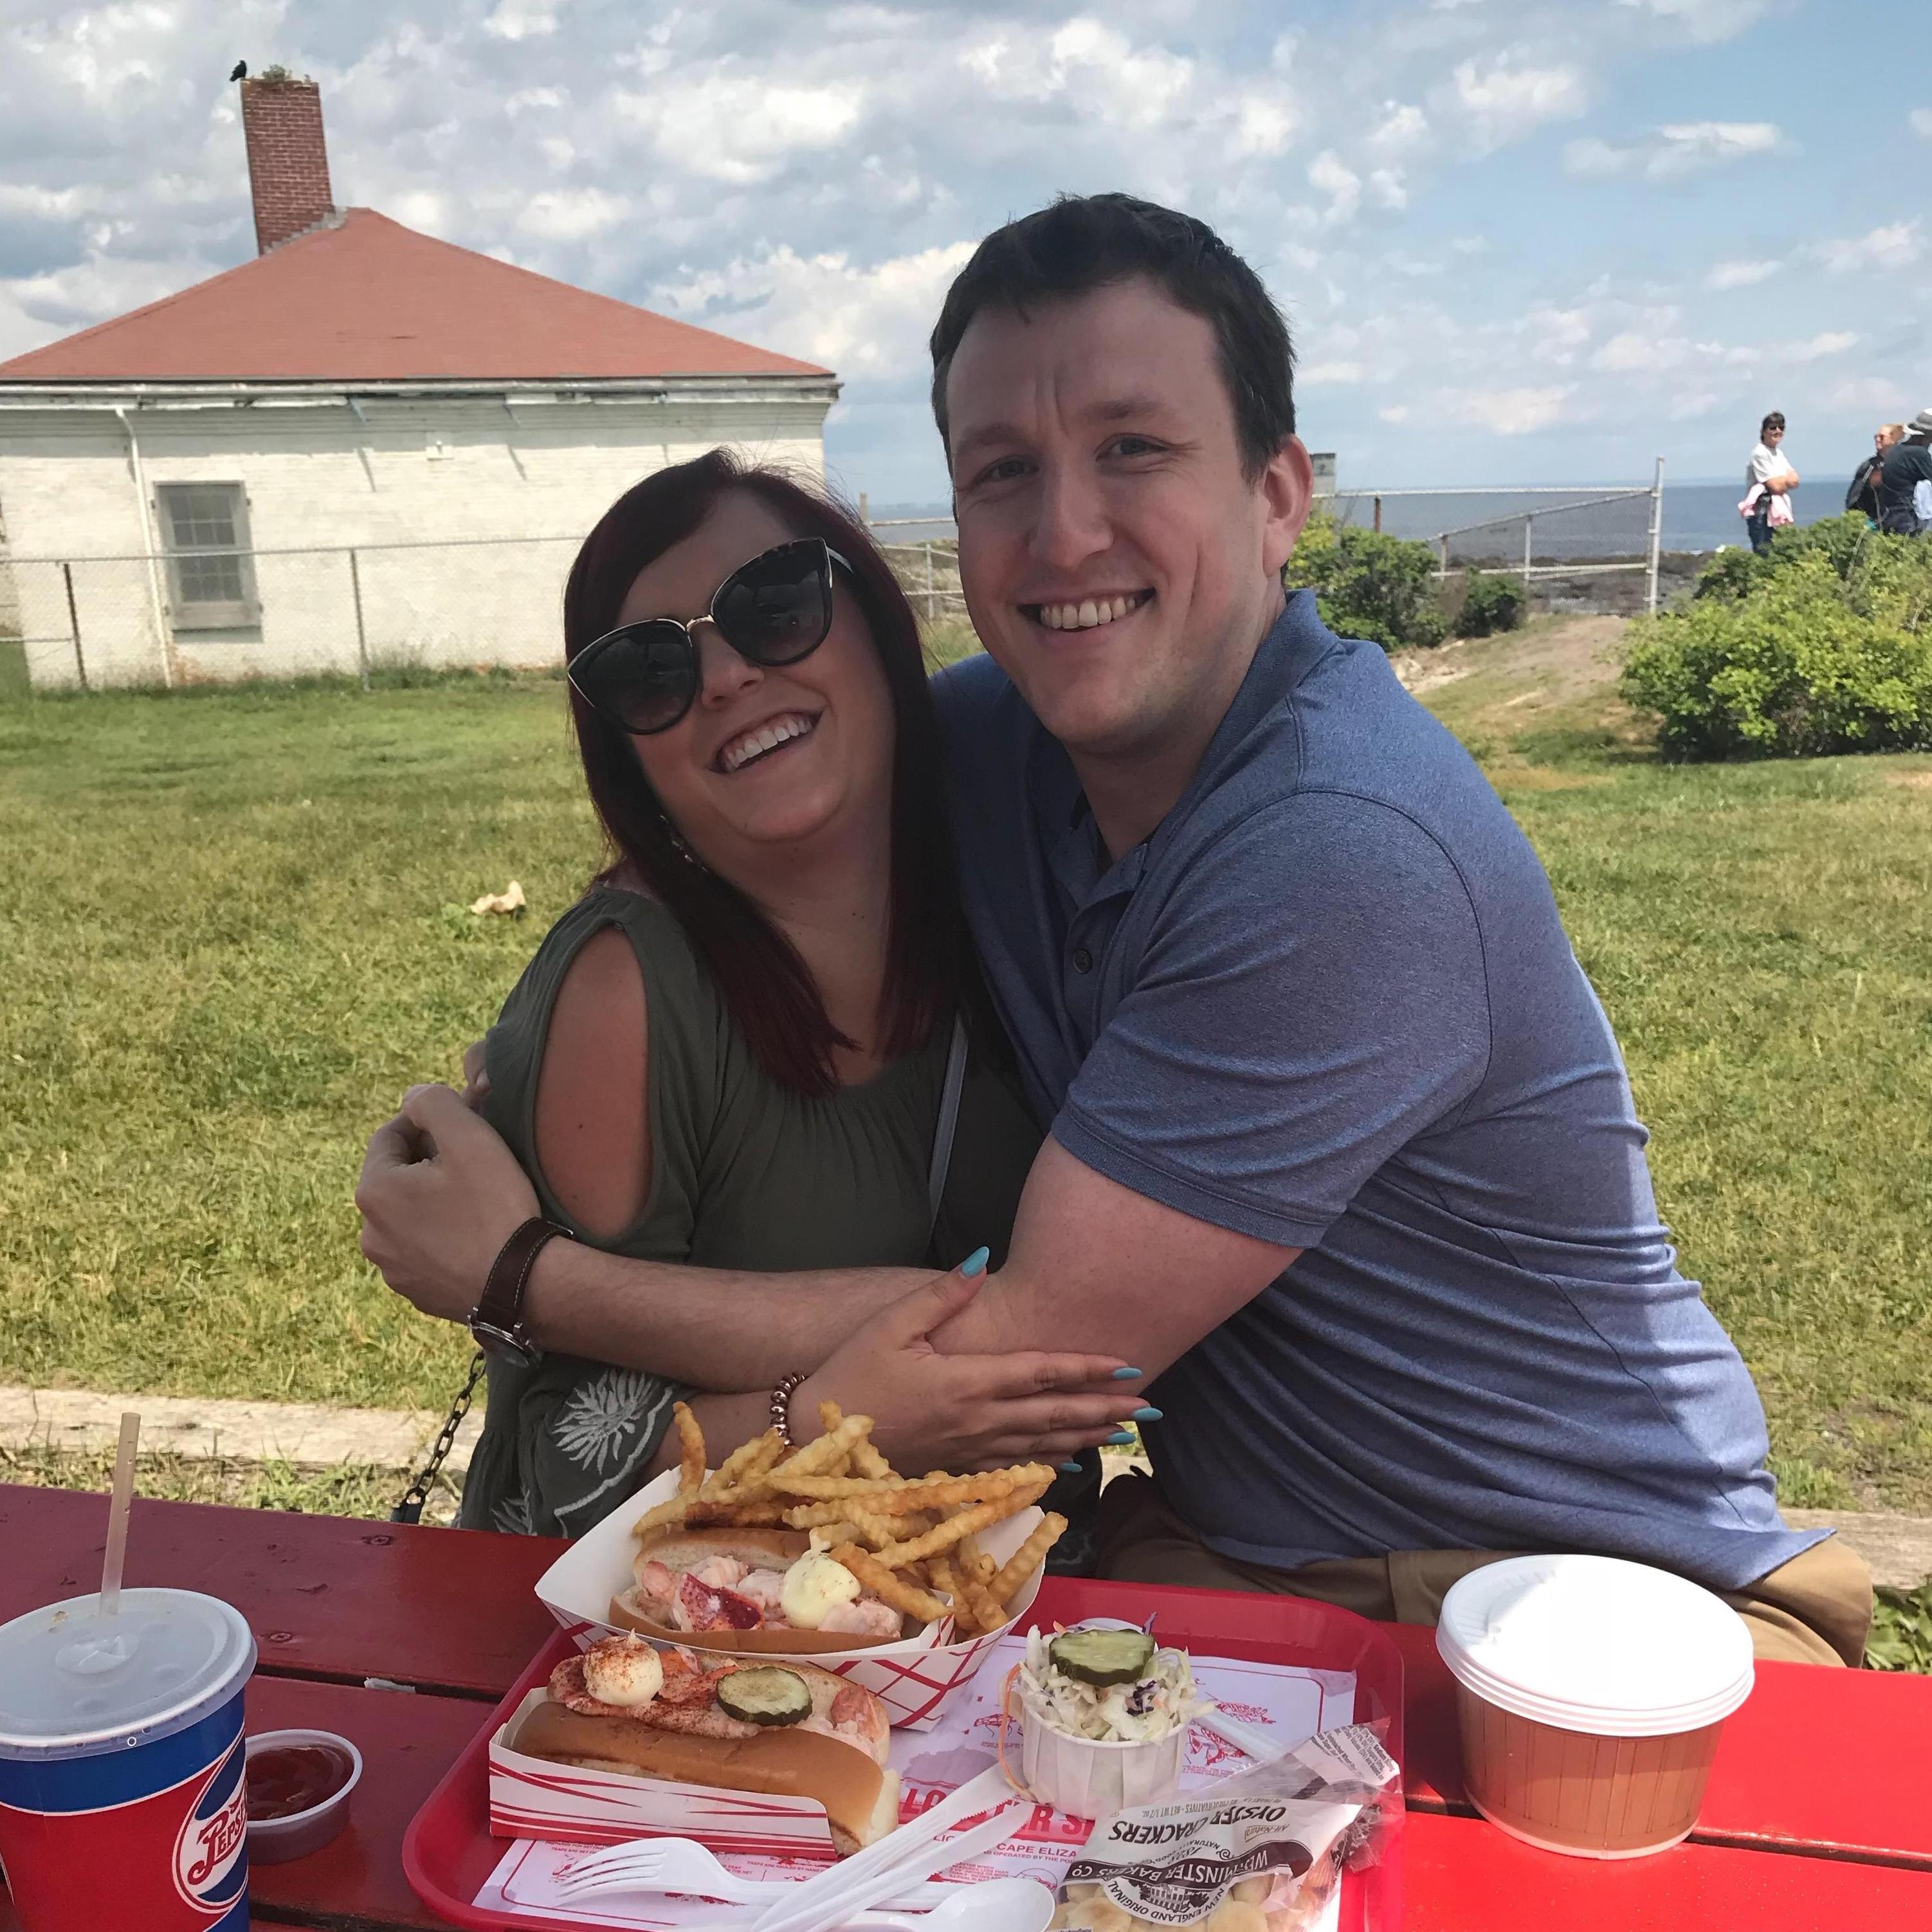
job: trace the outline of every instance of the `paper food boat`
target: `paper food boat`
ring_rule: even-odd
[[[691,1837],[714,1847],[740,1853],[831,1858],[832,1851],[826,1808],[815,1799],[728,1790],[562,1765],[518,1753],[507,1744],[530,1710],[548,1696],[540,1687],[527,1694],[511,1718],[494,1734],[489,1746],[490,1830],[494,1837],[566,1838],[575,1843],[616,1843],[647,1833]]]
[[[930,1730],[948,1701],[973,1678],[1004,1631],[1030,1610],[1040,1586],[1037,1571],[1012,1600],[1008,1620],[996,1630],[969,1638],[956,1638],[950,1617],[926,1627],[916,1636],[886,1645],[820,1652],[811,1650],[812,1633],[800,1632],[800,1649],[787,1654],[842,1676],[877,1694],[885,1705],[894,1727]],[[537,1581],[536,1594],[581,1648],[620,1628],[607,1621],[611,1600],[632,1584],[637,1543],[631,1527],[646,1510],[676,1495],[678,1472],[665,1472],[574,1543]],[[1040,1520],[1042,1512],[1031,1506],[980,1534],[978,1546],[1001,1564],[1011,1557]],[[700,1632],[683,1639],[683,1646],[702,1654],[709,1649]],[[821,1832],[824,1810],[813,1806]]]

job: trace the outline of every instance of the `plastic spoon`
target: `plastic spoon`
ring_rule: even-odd
[[[854,1932],[1046,1932],[1054,1910],[1054,1894],[1043,1885],[1033,1880],[1015,1877],[982,1881],[957,1887],[951,1897],[928,1913],[866,1911],[843,1923]]]

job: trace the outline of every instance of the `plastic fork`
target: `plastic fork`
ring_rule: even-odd
[[[640,1839],[614,1846],[579,1862],[556,1881],[558,1895],[566,1901],[607,1892],[633,1891],[688,1894],[728,1903],[766,1904],[796,1894],[800,1881],[748,1880],[729,1870],[705,1846],[690,1839],[672,1837]],[[956,1888],[928,1881],[909,1885],[892,1894],[892,1904],[919,1909],[929,1908],[944,1900]]]

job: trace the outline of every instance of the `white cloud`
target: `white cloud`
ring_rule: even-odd
[[[1908,117],[1908,124],[1913,132],[1924,140],[1932,140],[1932,107],[1918,107],[1910,110]]]
[[[1392,425],[1400,425],[1407,422],[1411,412],[1407,406],[1396,405],[1380,410],[1377,412],[1378,420]]]
[[[1840,354],[1856,345],[1861,339],[1856,333],[1842,331],[1821,332],[1802,342],[1780,346],[1780,359],[1802,364]]]
[[[1681,22],[1693,40],[1707,42],[1726,40],[1746,30],[1767,11],[1768,0],[1620,0],[1622,6],[1638,10],[1660,20]]]
[[[1908,392],[1901,383],[1886,378],[1862,376],[1843,379],[1825,388],[1821,399],[1828,407],[1883,420],[1903,420],[1916,412],[1913,392]]]
[[[1587,94],[1581,74],[1574,65],[1529,66],[1506,56],[1480,69],[1474,58],[1463,61],[1454,70],[1450,98],[1462,114],[1477,153],[1484,153],[1525,136],[1550,120],[1573,118],[1583,112]]]
[[[1606,371],[1660,373],[1679,368],[1690,358],[1691,344],[1682,336],[1658,337],[1628,330],[1609,338],[1592,358],[1592,366]]]
[[[554,35],[559,28],[556,5],[543,4],[543,0],[500,0],[500,4],[482,22],[484,31],[492,37],[512,42]]]
[[[1563,418],[1564,406],[1574,392],[1573,385],[1493,389],[1466,389],[1444,392],[1441,398],[1442,412],[1450,421],[1475,427],[1502,436],[1522,435],[1549,427]]]
[[[1706,273],[1705,286],[1719,292],[1758,285],[1777,274],[1781,264],[1773,260],[1735,260],[1718,262]]]
[[[1338,225],[1353,220],[1361,200],[1361,183],[1359,176],[1342,163],[1333,150],[1324,150],[1316,158],[1306,172],[1309,182],[1320,193],[1328,196],[1329,204],[1322,218],[1325,225]]]
[[[1861,237],[1821,241],[1808,251],[1832,274],[1844,274],[1870,268],[1891,270],[1910,266],[1919,259],[1923,247],[1921,220],[1914,218],[1874,228]]]
[[[776,81],[735,70],[720,70],[695,81],[671,79],[646,92],[619,94],[618,107],[646,130],[662,161],[734,185],[759,185],[778,174],[794,158],[836,148],[857,124],[866,96],[862,83],[849,81],[812,85]]]
[[[1366,370],[1361,363],[1351,360],[1306,364],[1296,371],[1295,382],[1296,388],[1356,385],[1366,380]]]
[[[656,292],[654,304],[691,320],[804,358],[853,378],[902,379],[923,372],[926,340],[945,291],[976,245],[964,241],[867,266],[841,252],[802,257],[786,246],[667,285]]]
[[[1652,182],[1661,182],[1776,152],[1785,144],[1781,130],[1772,122],[1702,122],[1661,124],[1640,141],[1618,147],[1594,136],[1568,142],[1564,152],[1566,171],[1578,176],[1606,177],[1634,172]]]
[[[1388,103],[1382,118],[1366,138],[1366,146],[1378,157],[1394,159],[1408,154],[1428,142],[1430,131],[1429,122],[1422,110],[1414,104]]]
[[[600,233],[626,218],[631,206],[626,200],[592,187],[535,194],[526,200],[518,214],[517,224],[520,232],[545,240],[570,242],[580,242]]]

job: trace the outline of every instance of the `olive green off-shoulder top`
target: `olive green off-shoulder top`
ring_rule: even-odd
[[[1002,1257],[1027,1173],[1042,1137],[1014,1078],[976,1053],[970,1055],[946,1188],[935,1226],[928,1200],[928,1174],[947,1058],[948,1030],[864,1083],[814,1100],[778,1084],[756,1062],[675,917],[658,902],[625,890],[595,889],[549,932],[487,1037],[488,1117],[530,1174],[546,1215],[573,1226],[541,1172],[535,1147],[535,1097],[550,1018],[568,967],[590,938],[613,926],[628,938],[645,980],[649,1016],[648,1097],[652,1172],[644,1211],[624,1234],[590,1244],[641,1259],[764,1272],[880,1265],[952,1267],[982,1243]],[[487,1413],[466,1480],[460,1519],[464,1527],[575,1536],[635,1492],[684,1388],[650,1372],[552,1353],[527,1369],[490,1360]],[[728,1333],[734,1316],[726,1304],[717,1318]]]

